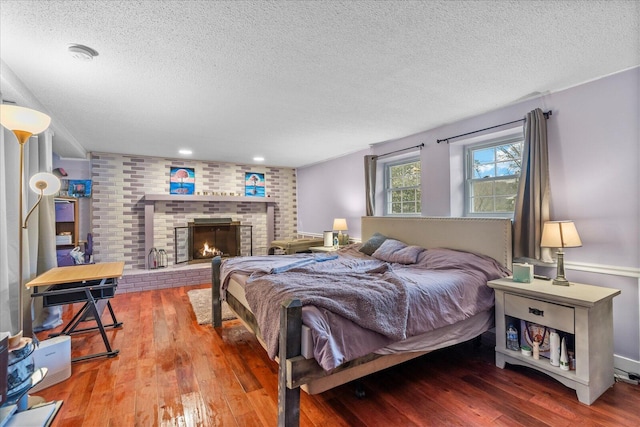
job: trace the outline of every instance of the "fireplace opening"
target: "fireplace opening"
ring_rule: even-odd
[[[252,255],[252,246],[251,225],[243,225],[238,221],[234,221],[230,218],[196,218],[185,227],[175,227],[175,263],[190,262],[188,263],[207,262],[216,256],[227,257],[243,256],[243,237],[248,234],[249,246],[249,251],[248,255]]]

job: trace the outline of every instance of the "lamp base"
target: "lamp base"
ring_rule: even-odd
[[[553,285],[568,286],[570,285],[569,281],[565,278],[564,259],[564,254],[561,248],[557,251],[557,277],[552,281]]]
[[[568,286],[570,285],[570,283],[566,278],[562,277],[558,277],[554,279],[552,283],[553,285]]]

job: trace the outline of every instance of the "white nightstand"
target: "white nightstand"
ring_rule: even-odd
[[[550,281],[536,279],[531,283],[523,283],[513,282],[511,278],[489,281],[487,285],[495,289],[496,343],[496,367],[503,368],[508,363],[531,367],[552,377],[568,387],[575,389],[580,402],[590,405],[614,383],[613,360],[613,330],[612,299],[621,292],[615,289],[572,283],[569,287],[553,285]],[[575,346],[575,370],[566,371],[551,365],[549,359],[542,357],[538,360],[506,348],[506,324],[523,320],[543,325],[574,336]]]
[[[339,250],[332,246],[327,247],[325,246],[324,246],[315,246],[307,248],[312,252],[333,252]]]

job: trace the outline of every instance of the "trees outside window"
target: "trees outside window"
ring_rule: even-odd
[[[467,147],[466,152],[467,165],[466,169],[466,214],[470,216],[479,215],[493,215],[508,216],[513,215],[521,170],[522,158],[523,138],[519,136],[508,140],[497,141],[476,146]]]
[[[421,215],[421,191],[420,187],[421,173],[421,164],[419,158],[414,158],[406,160],[385,164],[385,215]]]

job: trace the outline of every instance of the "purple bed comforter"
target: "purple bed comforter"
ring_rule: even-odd
[[[278,352],[279,312],[281,303],[288,299],[299,299],[303,306],[303,322],[312,332],[315,359],[323,369],[329,371],[350,360],[366,355],[391,343],[461,321],[492,307],[494,303],[493,290],[486,285],[486,281],[506,276],[510,273],[493,259],[470,253],[445,249],[420,250],[415,263],[407,264],[389,263],[358,252],[359,243],[342,249],[335,254],[303,254],[283,256],[239,257],[224,260],[221,267],[221,294],[224,300],[230,276],[237,273],[249,276],[245,286],[245,295],[258,324],[270,358],[274,359]]]

